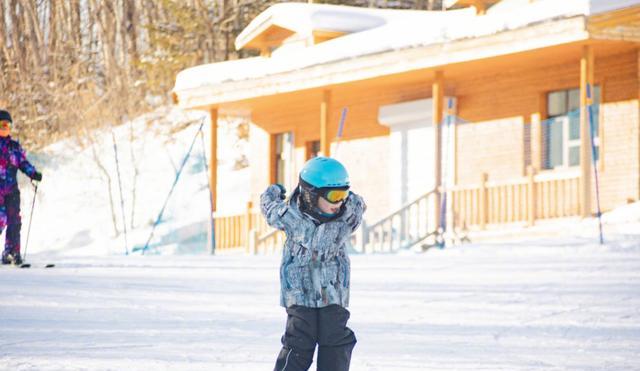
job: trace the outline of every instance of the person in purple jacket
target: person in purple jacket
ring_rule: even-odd
[[[33,180],[38,182],[42,180],[42,175],[26,158],[25,152],[22,148],[18,141],[11,138],[10,134],[13,123],[10,113],[5,110],[0,110],[0,233],[6,228],[6,237],[5,246],[2,256],[2,264],[13,264],[18,265],[22,263],[22,259],[20,253],[20,234],[21,226],[20,203],[20,193],[17,181],[17,169],[21,171]]]

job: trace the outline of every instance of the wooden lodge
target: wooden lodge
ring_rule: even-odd
[[[260,194],[270,183],[279,182],[291,190],[297,183],[297,175],[306,160],[319,154],[337,157],[349,169],[353,190],[364,197],[368,205],[366,223],[356,237],[356,246],[364,251],[390,250],[413,245],[434,236],[444,214],[449,228],[483,228],[491,224],[513,223],[534,224],[536,220],[571,216],[590,217],[597,213],[595,169],[602,212],[640,199],[640,0],[469,0],[448,2],[452,9],[444,11],[387,10],[304,3],[275,4],[253,20],[236,40],[236,47],[260,51],[260,56],[193,67],[178,74],[172,96],[179,107],[209,111],[213,129],[222,115],[243,115],[250,123],[251,204],[256,205]],[[277,236],[265,229],[255,207],[243,215],[216,218],[217,247],[244,246],[259,249]],[[216,156],[211,156],[211,183],[216,196]],[[217,152],[216,130],[211,130],[212,154]],[[337,136],[342,113],[347,112],[341,138]],[[445,193],[447,213],[439,213]]]

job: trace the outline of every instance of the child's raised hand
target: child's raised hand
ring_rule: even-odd
[[[279,188],[280,192],[280,198],[283,200],[287,199],[286,198],[286,190],[284,186],[280,184],[274,184]]]
[[[362,221],[362,217],[367,207],[362,197],[352,192],[351,192],[345,203],[345,211],[343,215],[344,220],[350,225],[353,231],[355,231]]]

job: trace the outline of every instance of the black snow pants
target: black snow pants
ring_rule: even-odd
[[[20,192],[16,189],[4,197],[4,205],[0,205],[0,233],[5,226],[7,227],[4,251],[5,254],[9,253],[16,254],[20,254],[20,234],[21,226],[20,201]]]
[[[350,314],[346,309],[338,305],[331,305],[323,308],[311,308],[299,306],[293,306],[286,309],[288,316],[285,333],[282,338],[283,346],[278,356],[274,371],[307,371],[312,364],[316,343],[318,346],[317,371],[348,371],[350,363],[352,350],[357,342],[353,331],[346,327]]]

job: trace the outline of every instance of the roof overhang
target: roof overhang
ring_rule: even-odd
[[[262,28],[256,29],[251,33],[244,35],[244,38],[236,40],[236,48],[239,50],[243,48],[263,50],[277,47],[282,44],[284,40],[295,34],[295,31],[273,24],[265,23]]]
[[[235,45],[237,50],[248,48],[265,50],[267,48],[274,48],[281,45],[291,36],[297,34],[304,39],[324,41],[343,35],[370,29],[383,25],[391,12],[387,9],[361,8],[337,5],[323,4],[279,3],[269,7],[250,22],[236,38]]]
[[[179,106],[188,109],[200,109],[245,100],[298,91],[354,82],[413,71],[437,69],[450,65],[509,55],[566,44],[589,41],[590,37],[587,27],[587,16],[576,16],[550,22],[545,22],[522,28],[476,38],[463,39],[449,42],[390,51],[316,65],[296,70],[238,81],[230,81],[174,91]]]

